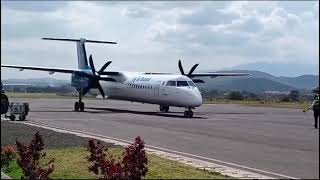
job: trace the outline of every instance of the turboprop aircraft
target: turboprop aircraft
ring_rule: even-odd
[[[202,96],[195,83],[204,83],[202,79],[197,79],[197,77],[210,77],[212,78],[220,76],[239,76],[250,75],[247,73],[193,73],[199,64],[195,64],[186,74],[179,59],[178,66],[181,74],[167,73],[138,72],[116,71],[105,71],[112,61],[107,62],[97,71],[94,65],[92,55],[89,56],[89,66],[86,53],[85,43],[94,43],[117,44],[116,42],[103,41],[87,40],[83,38],[76,39],[41,38],[45,40],[67,41],[76,42],[77,46],[78,69],[57,68],[13,65],[1,65],[1,67],[12,68],[17,68],[21,71],[25,69],[30,70],[46,71],[52,74],[57,72],[62,73],[71,73],[71,84],[78,91],[79,99],[78,101],[74,103],[74,111],[84,111],[84,102],[82,102],[82,97],[88,93],[97,95],[98,91],[105,100],[106,94],[108,99],[124,100],[134,102],[140,102],[160,105],[160,111],[169,111],[169,106],[182,107],[186,108],[184,115],[185,117],[189,118],[193,117],[192,109],[193,109],[202,105]]]

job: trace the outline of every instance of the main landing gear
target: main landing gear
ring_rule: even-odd
[[[188,107],[188,110],[185,110],[184,115],[184,117],[188,118],[192,118],[193,116],[193,112],[190,107],[189,109]]]
[[[166,106],[160,105],[160,111],[164,112],[168,112],[169,110],[169,106]]]
[[[84,103],[82,101],[82,95],[80,91],[79,93],[79,101],[77,102],[75,102],[74,106],[74,110],[77,111],[84,111]]]

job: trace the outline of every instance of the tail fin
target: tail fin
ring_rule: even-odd
[[[90,69],[88,65],[88,63],[85,46],[85,42],[92,43],[97,43],[114,44],[118,44],[115,42],[105,41],[87,40],[83,38],[77,39],[70,39],[52,38],[41,38],[44,40],[52,40],[63,41],[67,41],[76,42],[77,44],[77,49],[78,67],[80,69]]]

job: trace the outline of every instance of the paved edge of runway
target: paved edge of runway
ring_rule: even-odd
[[[244,166],[215,159],[200,156],[182,152],[172,150],[154,146],[149,145],[145,145],[147,153],[157,155],[164,158],[180,162],[184,164],[190,165],[199,169],[215,172],[219,172],[223,175],[243,179],[253,178],[254,179],[277,179],[281,178],[292,179],[298,179],[298,178],[276,173],[257,169],[250,167]],[[28,125],[35,126],[46,129],[52,130],[57,132],[73,134],[81,137],[85,137],[97,139],[109,143],[113,143],[117,145],[125,146],[132,143],[131,141],[116,138],[92,133],[53,126],[42,123],[28,122],[11,122],[14,123],[22,123]]]

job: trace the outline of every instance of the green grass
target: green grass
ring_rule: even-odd
[[[89,164],[85,158],[88,154],[85,148],[67,148],[63,149],[58,149],[46,150],[47,156],[43,161],[46,162],[53,157],[55,159],[54,166],[54,171],[50,177],[54,179],[91,179],[99,177],[88,171]],[[227,178],[227,177],[220,174],[197,169],[188,165],[183,164],[175,161],[169,160],[153,155],[148,154],[148,172],[145,178],[148,179],[200,179]],[[8,175],[13,178],[20,178],[22,174],[21,170],[14,161],[13,166],[10,171],[4,172]],[[114,157],[119,157],[122,153],[123,148],[109,148],[110,155]]]
[[[309,105],[305,103],[295,102],[287,102],[265,101],[245,101],[247,100],[239,101],[232,100],[226,101],[216,101],[204,100],[203,103],[206,104],[239,104],[245,106],[265,107],[267,107],[283,108],[300,109],[305,109],[310,106]]]

